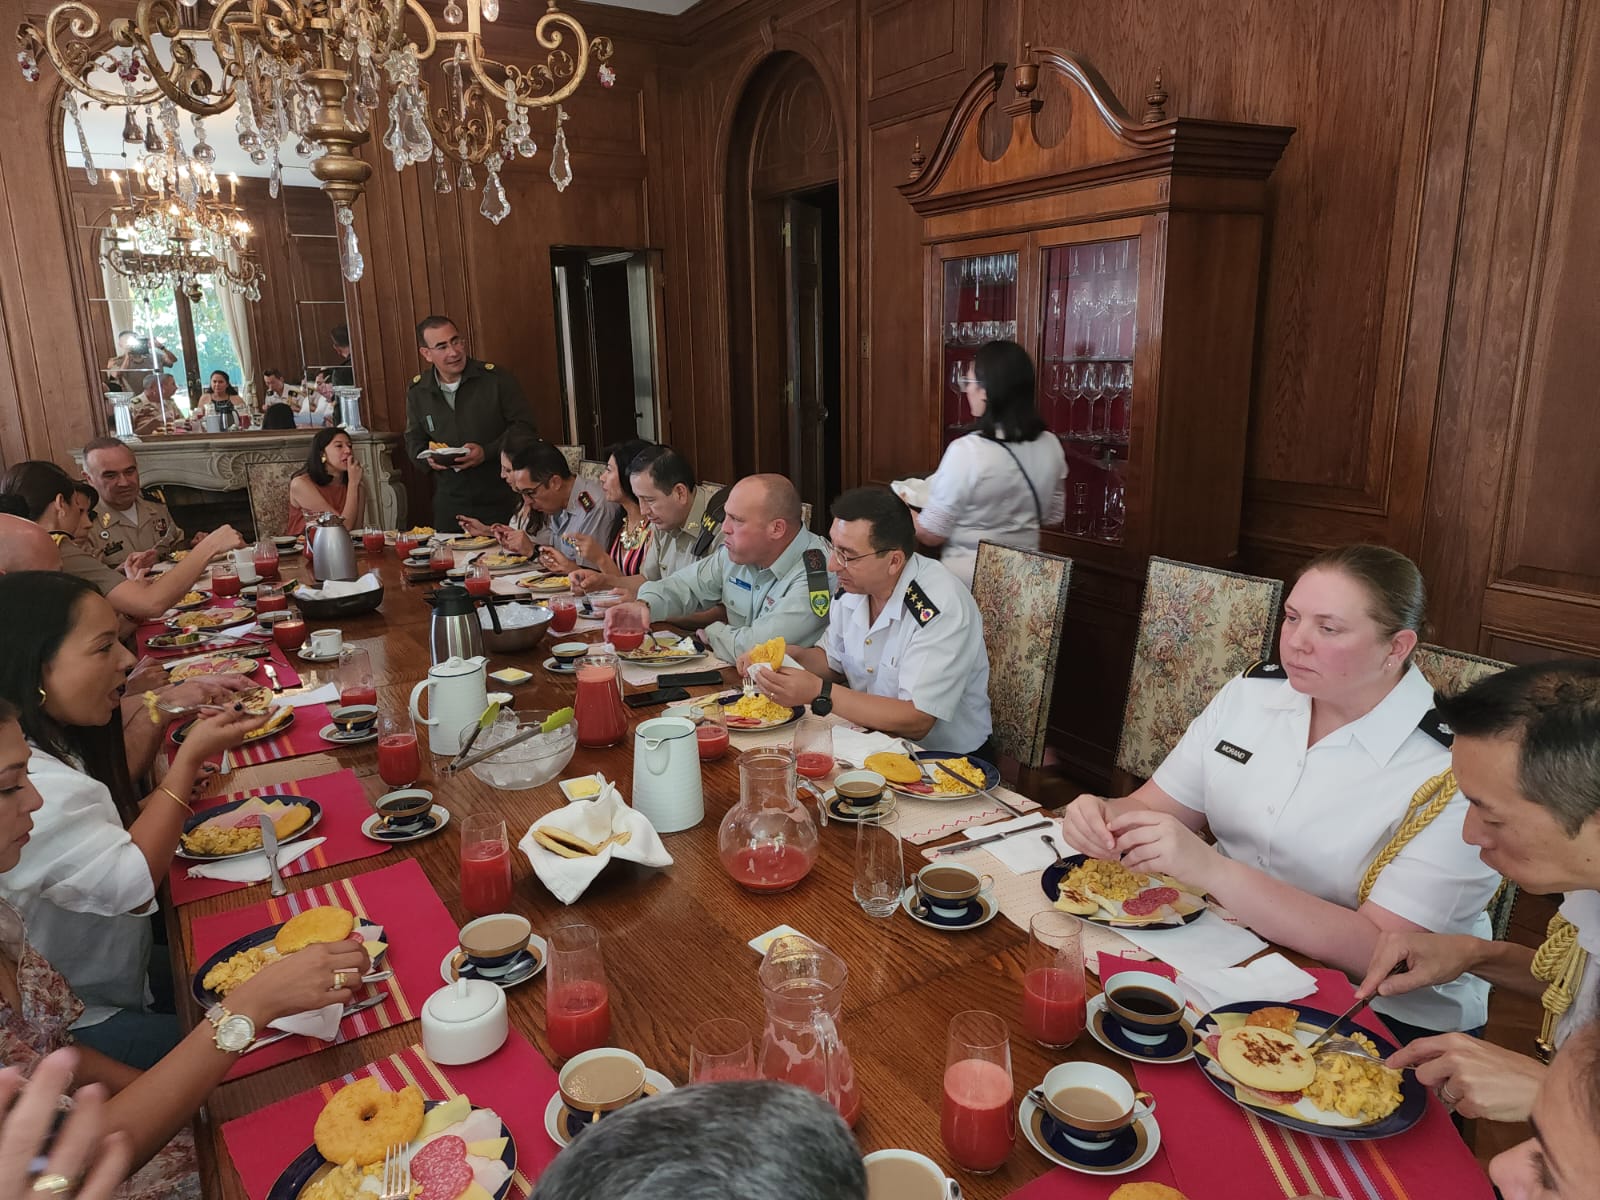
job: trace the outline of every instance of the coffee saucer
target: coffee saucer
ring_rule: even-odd
[[[896,807],[893,795],[888,793],[879,803],[864,807],[852,805],[832,793],[826,802],[829,820],[849,824],[857,824],[864,820],[875,819],[892,814]]]
[[[413,831],[377,830],[376,825],[380,818],[377,813],[370,814],[360,825],[361,834],[372,840],[388,844],[396,844],[420,840],[439,832],[448,824],[450,815],[448,809],[440,805],[432,805],[421,827]]]
[[[1193,1029],[1185,1020],[1157,1043],[1147,1045],[1130,1038],[1117,1022],[1106,1014],[1106,997],[1102,992],[1089,1000],[1086,1013],[1087,1025],[1092,1036],[1100,1045],[1124,1058],[1134,1061],[1165,1064],[1183,1062],[1193,1057],[1195,1041]]]
[[[1019,1109],[1019,1123],[1025,1136],[1034,1149],[1055,1164],[1081,1173],[1106,1176],[1124,1174],[1140,1168],[1152,1159],[1160,1146],[1159,1128],[1153,1115],[1140,1118],[1127,1130],[1112,1140],[1104,1149],[1089,1150],[1072,1143],[1060,1128],[1029,1096],[1025,1095]]]
[[[553,656],[544,660],[542,665],[545,670],[558,675],[576,675],[576,665],[570,666],[564,666]]]
[[[340,731],[336,725],[330,722],[319,731],[319,735],[323,740],[340,745],[354,745],[361,744],[375,740],[378,736],[378,731],[375,727],[365,733],[347,733]]]
[[[336,662],[340,656],[340,651],[327,655],[318,655],[309,650],[308,646],[303,646],[295,652],[302,661],[314,663]]]
[[[591,1119],[588,1115],[574,1113],[566,1107],[558,1090],[552,1096],[545,1109],[544,1124],[546,1133],[558,1147],[566,1147]],[[672,1082],[660,1072],[646,1068],[644,1095],[649,1096],[675,1090]]]
[[[458,966],[458,960],[464,960],[466,955],[459,947],[451,950],[441,962],[441,977],[447,983],[453,983],[459,978],[482,979],[492,982],[506,991],[539,976],[547,963],[548,949],[546,940],[536,934],[530,934],[528,948],[514,956],[503,971],[486,974],[464,961]]]
[[[913,910],[917,895],[915,885],[910,885],[902,893],[901,908],[917,923],[943,931],[961,931],[982,926],[992,920],[1000,910],[991,893],[981,892],[972,900],[964,902],[962,915],[948,916],[929,906],[927,916],[919,916]]]

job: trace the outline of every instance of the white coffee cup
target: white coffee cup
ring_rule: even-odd
[[[960,1193],[953,1190],[949,1179],[935,1161],[922,1154],[902,1149],[885,1149],[866,1155],[863,1161],[866,1167],[868,1187],[867,1200],[941,1200]]]
[[[311,632],[309,644],[312,654],[317,657],[330,657],[341,652],[343,647],[341,630],[335,629],[324,629]]]
[[[260,578],[253,561],[237,565],[236,570],[241,584],[250,584],[258,582]]]
[[[1149,1092],[1135,1090],[1117,1071],[1099,1064],[1082,1061],[1061,1063],[1046,1073],[1038,1089],[1043,1096],[1045,1113],[1054,1121],[1067,1141],[1081,1148],[1091,1150],[1100,1149],[1138,1120],[1151,1115],[1155,1109],[1155,1099]],[[1063,1106],[1064,1097],[1079,1089],[1097,1092],[1118,1110],[1117,1114],[1088,1118]]]

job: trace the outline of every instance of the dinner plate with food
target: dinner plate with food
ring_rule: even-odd
[[[938,750],[924,750],[911,757],[901,753],[881,752],[868,755],[863,763],[864,768],[882,774],[892,790],[910,797],[934,800],[949,800],[966,798],[999,785],[1002,777],[996,767],[976,757]]]
[[[391,1145],[402,1147],[412,1175],[412,1195],[431,1200],[503,1200],[510,1188],[518,1164],[515,1143],[508,1128],[492,1109],[475,1107],[465,1095],[446,1101],[426,1100],[415,1083],[393,1092],[374,1076],[366,1076],[349,1083],[333,1094],[316,1120],[313,1144],[291,1162],[271,1187],[266,1200],[376,1200],[383,1195],[384,1158]]]
[[[259,822],[264,815],[272,820],[280,845],[300,839],[317,826],[322,818],[322,807],[314,800],[300,796],[278,795],[267,797],[251,797],[206,809],[187,818],[176,853],[181,858],[203,861],[216,861],[261,852],[262,844]]]
[[[1170,929],[1191,923],[1204,914],[1209,905],[1204,895],[1189,885],[1165,875],[1132,871],[1118,862],[1073,853],[1044,870],[1040,887],[1057,908],[1090,922],[1111,928]]]
[[[507,573],[526,569],[532,560],[529,556],[523,555],[499,553],[490,553],[482,556],[477,561],[482,564],[493,574]]]
[[[678,637],[647,632],[642,643],[637,649],[619,653],[618,658],[637,665],[674,665],[694,661],[705,656],[706,652],[698,648],[692,638],[687,636]]]
[[[496,538],[484,535],[461,535],[453,538],[450,543],[450,548],[455,551],[471,551],[491,548],[497,545]]]
[[[1290,1129],[1339,1140],[1370,1140],[1390,1137],[1416,1125],[1426,1109],[1426,1089],[1413,1075],[1384,1065],[1384,1060],[1398,1049],[1390,1041],[1332,1013],[1311,1007],[1236,1003],[1215,1009],[1197,1021],[1195,1060],[1218,1091],[1263,1119]],[[1326,1028],[1336,1024],[1336,1033],[1351,1038],[1374,1053],[1372,1059],[1349,1053],[1321,1052],[1313,1057],[1306,1049]]]
[[[730,731],[741,732],[764,731],[783,727],[798,721],[807,711],[804,706],[784,706],[759,693],[745,695],[739,692],[730,692],[717,698],[723,709],[725,722]]]
[[[180,612],[186,612],[196,610],[204,607],[210,603],[210,597],[202,591],[189,591],[173,605],[174,609]]]
[[[244,735],[244,743],[256,742],[274,736],[283,731],[293,723],[295,718],[295,709],[288,706],[274,709],[262,724]],[[190,729],[199,717],[176,726],[169,735],[174,745],[181,745],[186,738]],[[260,689],[271,694],[271,688]]]
[[[536,575],[524,576],[516,582],[518,586],[532,592],[549,593],[556,593],[570,591],[571,587],[570,577],[566,575]]]
[[[228,994],[273,962],[313,945],[340,942],[355,936],[368,952],[371,972],[382,971],[388,948],[382,927],[359,922],[350,911],[331,904],[308,909],[285,921],[264,927],[229,942],[202,962],[191,978],[191,993],[202,1011],[225,1001]]]
[[[250,620],[254,615],[254,608],[242,606],[208,608],[179,614],[167,622],[168,629],[216,629]]]
[[[219,654],[220,655],[202,657],[175,665],[168,670],[168,682],[177,683],[200,675],[221,674],[239,674],[248,675],[254,672],[257,665],[254,659],[242,656]]]

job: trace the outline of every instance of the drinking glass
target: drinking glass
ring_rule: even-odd
[[[1113,373],[1114,389],[1113,398],[1108,410],[1108,431],[1111,442],[1121,445],[1128,444],[1131,421],[1131,396],[1133,384],[1133,368],[1131,362],[1124,362],[1117,365]]]
[[[896,819],[893,813],[881,813],[875,816],[861,818],[856,827],[855,869],[853,890],[855,898],[867,915],[877,918],[890,918],[898,908],[905,887],[903,856]]]
[[[454,567],[454,556],[450,542],[440,539],[436,539],[432,547],[429,565],[433,571],[448,571]]]
[[[1100,536],[1107,541],[1120,541],[1126,516],[1125,484],[1120,475],[1108,466],[1100,527]]]
[[[714,699],[709,698],[695,707],[698,717],[695,730],[700,761],[713,761],[723,757],[729,746],[729,736],[723,706]]]
[[[996,1014],[977,1009],[957,1013],[949,1024],[941,1117],[941,1138],[948,1153],[959,1166],[976,1174],[990,1174],[1004,1164],[1015,1143],[1016,1123],[1008,1028],[1006,1022]]]
[[[689,1083],[750,1080],[759,1078],[756,1068],[752,1037],[747,1026],[739,1020],[730,1018],[716,1018],[700,1023],[692,1032],[689,1065]]]
[[[370,653],[363,647],[348,644],[340,653],[336,674],[340,703],[345,706],[358,705],[375,705],[378,700]]]
[[[1046,1048],[1057,1049],[1070,1045],[1083,1032],[1086,1018],[1086,996],[1081,921],[1066,912],[1045,910],[1031,918],[1022,1001],[1022,1026],[1026,1035]]]
[[[291,604],[286,610],[287,616],[277,621],[272,627],[272,634],[275,644],[285,651],[296,650],[304,644],[307,636],[307,627],[300,611]]]
[[[222,559],[212,565],[210,570],[212,594],[216,598],[233,597],[240,594],[241,583],[236,565],[230,559]]]
[[[489,567],[484,561],[479,560],[472,563],[466,570],[463,582],[468,593],[475,597],[486,597],[491,594],[493,578]]]
[[[365,552],[375,555],[381,555],[385,548],[385,535],[382,530],[368,529],[362,534],[362,544]]]
[[[277,611],[286,611],[288,605],[287,594],[283,587],[264,583],[258,586],[256,594],[256,609],[258,616],[264,614]]]
[[[609,994],[598,929],[588,924],[574,923],[556,928],[549,936],[546,993],[546,1031],[556,1055],[564,1059],[607,1044],[611,1033]]]
[[[377,726],[378,736],[377,750],[379,775],[390,788],[407,788],[413,786],[420,776],[421,762],[418,738],[413,720],[406,710],[396,713],[380,713]]]
[[[1105,390],[1104,384],[1105,370],[1102,364],[1090,362],[1084,364],[1079,387],[1080,392],[1087,405],[1087,419],[1084,431],[1085,441],[1101,441],[1100,423],[1096,415],[1099,400],[1103,397]]]
[[[262,580],[277,580],[279,576],[279,552],[275,543],[268,538],[263,538],[255,544],[253,551],[253,565]]]
[[[1072,508],[1069,517],[1069,533],[1080,536],[1088,536],[1092,528],[1092,518],[1087,493],[1089,485],[1077,482],[1074,486],[1074,496]]]
[[[954,362],[950,374],[949,382],[950,390],[957,396],[963,395],[965,388],[965,382],[968,372],[966,362],[958,359]]]
[[[463,908],[476,917],[507,911],[512,895],[512,870],[510,848],[504,819],[492,813],[474,813],[463,818],[460,837],[460,891]]]
[[[618,653],[628,653],[639,649],[643,642],[647,631],[646,621],[636,608],[628,605],[618,608],[610,618],[610,627],[606,636]]]
[[[570,598],[552,600],[549,606],[552,615],[549,628],[552,633],[568,633],[575,627],[577,616],[577,605]]]
[[[826,718],[812,715],[808,715],[801,718],[795,729],[793,744],[796,773],[809,779],[821,779],[831,774],[835,766],[832,725]]]

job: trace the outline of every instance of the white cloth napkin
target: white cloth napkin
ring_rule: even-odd
[[[1015,874],[1024,875],[1042,871],[1054,863],[1058,855],[1070,855],[1079,853],[1062,838],[1058,827],[1038,829],[986,846],[985,850]],[[965,828],[962,833],[968,840],[1000,834],[1048,819],[1048,814],[1036,811],[1006,821]],[[1049,850],[1041,839],[1048,836],[1057,850]]]
[[[337,704],[339,699],[339,690],[336,684],[330,683],[299,694],[281,696],[274,702],[280,706],[300,707],[318,704]]]
[[[910,507],[917,509],[926,508],[929,499],[930,485],[926,478],[909,478],[893,481],[890,486],[895,495]]]
[[[231,636],[241,636],[246,634],[262,632],[256,621],[253,619],[242,623],[220,629],[220,633]]]
[[[613,842],[594,855],[568,859],[549,850],[534,840],[532,827],[518,843],[540,880],[561,903],[571,905],[613,858],[662,869],[674,863],[648,819],[625,803],[615,785],[607,781],[593,801],[575,801],[539,819],[535,826],[559,828],[595,845],[613,834],[628,830],[632,837],[624,844]]]
[[[338,598],[376,590],[382,586],[377,574],[370,571],[354,581],[328,581],[319,589],[301,587],[296,589],[296,595],[317,600]]]
[[[1267,944],[1243,926],[1230,924],[1209,910],[1196,921],[1176,929],[1164,930],[1143,930],[1119,926],[1114,931],[1182,973],[1234,966],[1266,948]]]
[[[187,877],[243,883],[261,882],[271,877],[265,854],[246,855],[232,859],[189,867]],[[318,837],[296,841],[281,847],[277,856],[277,864],[280,870],[323,843],[327,839]]]
[[[1316,990],[1316,979],[1277,953],[1271,953],[1243,966],[1192,970],[1180,973],[1176,981],[1195,1008],[1203,1014],[1225,1004],[1244,1002],[1289,1002],[1303,998]]]
[[[317,1009],[287,1015],[270,1022],[270,1028],[314,1037],[323,1041],[332,1041],[336,1036],[343,1017],[343,1006],[336,1002]],[[357,930],[365,941],[382,941],[383,927],[359,924]]]
[[[835,757],[858,767],[862,765],[868,755],[881,752],[903,753],[899,740],[879,732],[852,729],[837,723],[833,728],[833,740]]]

